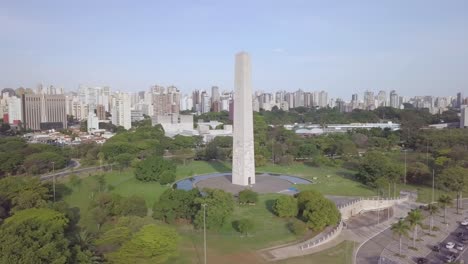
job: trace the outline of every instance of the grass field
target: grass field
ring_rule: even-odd
[[[208,253],[214,263],[221,262],[226,264],[233,263],[257,263],[262,262],[255,250],[290,242],[300,239],[287,230],[287,220],[274,216],[270,210],[272,203],[280,194],[266,194],[259,196],[259,202],[253,206],[236,206],[234,213],[222,228],[216,232],[209,231],[207,235],[208,245]],[[269,165],[257,168],[257,172],[268,172],[290,174],[313,180],[314,184],[295,186],[302,190],[313,189],[329,195],[368,196],[377,195],[375,191],[353,180],[352,176],[353,172],[342,168],[316,167],[309,166],[303,163],[296,163],[290,166]],[[150,209],[153,204],[168,186],[162,186],[157,183],[140,182],[135,179],[132,168],[121,172],[116,171],[104,173],[108,191],[125,196],[139,195],[145,199],[147,205]],[[97,177],[93,175],[82,177],[81,185],[73,186],[65,179],[64,183],[73,191],[64,198],[71,206],[79,208],[81,216],[80,225],[85,226],[93,232],[97,229],[88,211],[90,202],[98,191]],[[181,225],[177,227],[182,237],[179,257],[172,259],[169,263],[203,263],[203,234],[189,225]],[[290,259],[280,262],[281,264],[320,263],[344,264],[351,259],[352,242],[345,242],[332,249],[308,256]],[[230,171],[230,163],[214,162],[193,161],[185,164],[179,164],[175,176],[180,179],[200,174]],[[249,236],[241,236],[233,227],[232,222],[247,217],[255,222],[255,231]],[[432,189],[428,187],[422,187],[397,185],[397,193],[401,190],[417,190],[421,201],[427,202],[431,200]],[[436,199],[441,192],[436,190]],[[391,192],[393,195],[393,189],[391,185]]]

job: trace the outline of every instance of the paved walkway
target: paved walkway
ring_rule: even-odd
[[[362,242],[357,248],[355,256],[355,263],[360,264],[374,264],[379,262],[380,255],[385,248],[394,241],[392,235],[390,228],[391,224],[403,217],[405,217],[410,210],[418,207],[420,204],[414,202],[414,196],[412,200],[394,206],[394,215],[386,221],[374,226],[367,226],[352,230],[350,230],[351,234],[349,236],[351,240]]]

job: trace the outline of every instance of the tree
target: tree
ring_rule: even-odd
[[[302,215],[303,218],[311,229],[317,231],[321,230],[327,226],[335,225],[339,223],[340,219],[340,213],[335,204],[331,201],[323,197],[319,199],[310,201],[305,204],[305,208]]]
[[[444,210],[444,223],[447,223],[446,218],[446,211],[447,207],[452,205],[453,201],[451,197],[447,195],[441,195],[438,200],[438,202],[440,205]]]
[[[414,162],[416,163],[411,163],[408,167],[407,176],[407,180],[409,183],[418,184],[423,184],[429,182],[431,179],[431,173],[428,166],[425,164],[421,162]]]
[[[201,196],[200,192],[196,188],[189,191],[182,190],[178,189],[169,189],[164,192],[160,197],[158,201],[153,205],[153,218],[160,220],[163,220],[168,223],[173,223],[177,219],[184,219],[191,220],[195,215],[198,209],[195,199]]]
[[[68,248],[69,242],[65,237],[64,233],[68,220],[63,214],[53,210],[45,208],[33,208],[19,211],[12,216],[6,219],[4,224],[0,228],[0,263],[42,263],[46,264],[50,263],[55,264],[70,263],[70,252]]]
[[[397,235],[399,238],[399,254],[401,257],[402,253],[402,237],[404,236],[408,236],[408,231],[409,233],[410,228],[403,220],[399,220],[398,222],[393,224],[391,227],[391,229],[394,235]]]
[[[137,180],[144,181],[155,181],[161,184],[165,184],[173,182],[175,180],[176,174],[175,176],[176,166],[171,161],[165,160],[161,157],[153,156],[146,159],[142,162],[137,165],[135,171],[135,176]]]
[[[121,170],[130,166],[133,159],[134,159],[134,155],[133,155],[129,153],[123,153],[116,156],[115,156],[114,160],[117,164],[118,168]]]
[[[234,201],[232,195],[222,190],[216,189],[203,189],[204,196],[195,199],[195,203],[199,209],[195,216],[194,223],[197,228],[203,228],[204,211],[202,207],[203,204],[206,204],[206,227],[209,229],[220,229],[234,210]]]
[[[74,175],[71,175],[69,180],[72,187],[77,187],[81,186],[82,181],[76,174],[72,174]]]
[[[430,232],[428,233],[432,233],[433,229],[433,218],[434,214],[436,214],[439,210],[439,209],[436,204],[430,203],[432,204],[428,204],[427,211],[428,209],[431,218],[430,223]]]
[[[52,170],[52,163],[54,164],[54,168],[57,169],[64,168],[68,160],[60,154],[55,152],[50,152],[46,152],[36,153],[27,156],[24,162],[24,166],[26,170],[33,174],[38,174],[47,172]]]
[[[459,208],[461,207],[462,193],[466,188],[468,177],[466,177],[468,174],[468,170],[462,167],[458,166],[453,166],[455,167],[450,167],[443,170],[441,174],[437,177],[438,181],[438,185],[443,189],[448,191],[452,191],[457,193],[457,213],[459,213]]]
[[[240,190],[238,197],[239,195],[238,199],[240,204],[255,204],[258,200],[258,193],[255,192],[249,189],[245,189],[241,191]]]
[[[239,232],[244,235],[248,235],[247,236],[253,231],[255,226],[254,222],[250,219],[243,219],[236,221],[235,224],[234,224],[238,232]]]
[[[308,227],[314,230],[320,230],[327,226],[337,224],[340,220],[340,213],[333,202],[327,199],[321,193],[311,190],[300,192],[297,196],[297,202],[299,210],[299,216],[307,223]]]
[[[105,232],[97,239],[95,243],[99,250],[101,252],[105,253],[110,252],[115,250],[131,239],[132,231],[127,227],[123,226],[120,226],[113,228]]]
[[[136,263],[147,264],[164,263],[171,257],[176,255],[177,251],[177,246],[179,239],[177,232],[173,229],[168,227],[151,224],[144,226],[128,241],[124,243],[120,249],[115,252],[108,254],[107,256],[112,263],[119,264]]]
[[[255,155],[255,167],[261,167],[266,165],[267,163],[267,159],[262,155]]]
[[[286,217],[288,218],[297,216],[298,212],[298,204],[297,199],[291,196],[283,195],[276,199],[275,203],[273,206],[273,210],[277,216],[282,217]]]
[[[142,197],[134,195],[127,198],[124,198],[121,202],[120,209],[121,215],[128,216],[130,215],[143,217],[146,216],[148,211],[145,200]]]
[[[416,209],[409,212],[407,217],[406,219],[408,222],[411,229],[412,227],[413,231],[413,247],[415,247],[416,239],[417,237],[418,227],[422,225],[423,217],[423,216],[420,210],[418,209]]]
[[[22,177],[6,177],[0,180],[0,196],[1,206],[6,214],[10,214],[10,211],[15,212],[21,210],[32,208],[45,207],[46,204],[50,197],[50,191],[45,184],[41,182],[38,178]]]
[[[403,175],[403,170],[401,166],[395,164],[389,160],[390,159],[380,152],[375,151],[371,151],[366,153],[360,164],[356,178],[361,182],[372,187],[375,187],[375,181],[380,177],[387,177],[390,181],[394,182],[401,175]]]
[[[102,174],[100,174],[96,176],[96,180],[98,185],[99,192],[103,192],[105,190],[106,180],[104,175]]]

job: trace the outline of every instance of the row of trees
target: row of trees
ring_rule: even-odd
[[[55,146],[42,144],[27,144],[24,139],[16,137],[8,137],[6,138],[0,138],[0,176],[5,176],[25,173],[36,174],[44,173],[52,170],[54,165],[56,170],[63,168],[67,165],[70,158],[68,151]]]

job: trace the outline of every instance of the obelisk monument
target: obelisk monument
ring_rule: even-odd
[[[251,76],[251,64],[249,54],[245,52],[239,52],[235,58],[235,77],[234,96],[233,151],[232,176],[232,184],[241,185],[245,186],[255,184],[255,171],[254,148],[253,123],[252,97]]]

